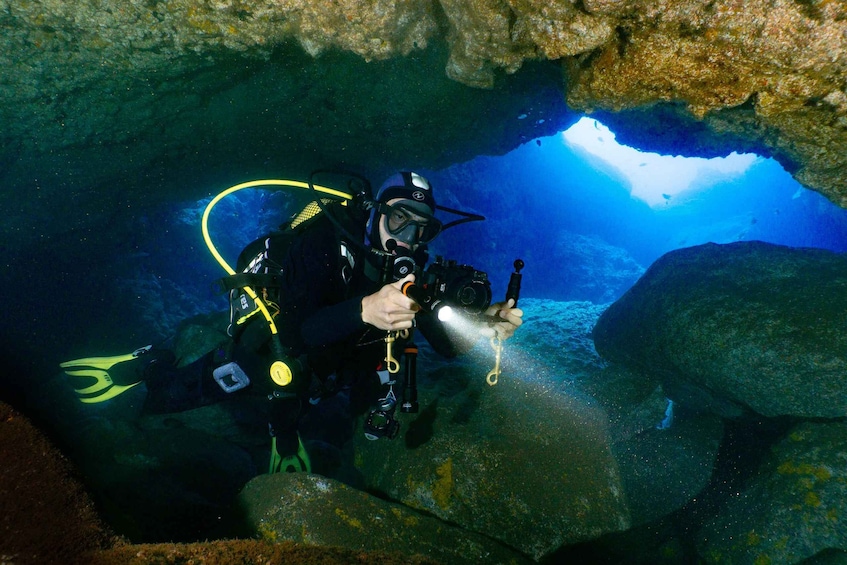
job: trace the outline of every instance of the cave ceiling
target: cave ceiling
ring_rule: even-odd
[[[502,154],[526,141],[565,129],[585,112],[601,118],[627,145],[672,154],[711,156],[750,150],[776,158],[798,181],[845,208],[847,201],[847,5],[844,0],[763,1],[515,0],[364,1],[200,0],[4,0],[0,12],[0,121],[0,179],[3,183],[4,239],[30,235],[33,220],[55,209],[78,211],[45,225],[39,238],[109,220],[115,211],[153,201],[200,198],[232,182],[269,175],[302,177],[315,167],[346,167],[377,179],[400,167],[439,168],[483,154]]]

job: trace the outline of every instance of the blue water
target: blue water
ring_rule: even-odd
[[[588,292],[580,292],[579,285],[559,284],[562,279],[574,279],[574,273],[587,270],[596,278],[613,274],[618,255],[603,268],[597,268],[597,257],[610,251],[597,246],[604,243],[620,250],[644,269],[668,251],[709,242],[724,243],[746,240],[757,240],[797,247],[816,247],[841,252],[847,250],[847,213],[818,193],[803,188],[774,160],[758,159],[742,176],[714,180],[703,179],[685,193],[673,196],[666,206],[653,208],[631,195],[625,179],[607,168],[599,169],[576,154],[558,136],[530,142],[502,157],[484,157],[440,171],[427,172],[436,189],[458,195],[452,203],[485,214],[490,219],[483,224],[457,227],[454,232],[447,232],[436,246],[445,253],[489,271],[498,288],[505,286],[505,272],[513,256],[526,258],[525,295],[565,300],[598,300]],[[567,243],[583,252],[562,252]],[[582,235],[582,243],[574,243]]]
[[[797,247],[816,247],[841,252],[847,250],[847,213],[819,194],[803,188],[774,160],[758,159],[740,176],[699,180],[688,191],[673,196],[665,206],[652,207],[631,195],[626,179],[607,166],[600,166],[574,151],[558,136],[533,140],[503,156],[482,157],[438,171],[420,170],[431,181],[440,204],[485,215],[486,221],[461,225],[444,232],[431,246],[431,255],[441,255],[488,272],[496,298],[505,291],[514,258],[525,260],[523,296],[606,303],[620,296],[635,280],[630,276],[634,268],[645,269],[663,254],[679,248],[702,244],[757,240]],[[212,217],[212,236],[224,256],[233,264],[241,247],[294,212],[299,204],[260,190],[246,190],[231,196],[217,206]],[[223,272],[207,258],[199,238],[199,216],[205,200],[179,213],[184,234],[193,239],[191,249],[200,249],[193,272],[218,277]],[[167,274],[194,286],[197,276],[188,277],[180,267]],[[184,232],[194,220],[197,237]],[[376,187],[382,179],[370,179]],[[169,246],[186,244],[170,241]]]
[[[625,292],[654,260],[674,249],[710,242],[723,243],[756,239],[785,245],[817,247],[842,252],[847,248],[847,213],[816,193],[803,188],[774,161],[759,159],[744,175],[699,187],[690,193],[675,195],[668,206],[653,208],[632,196],[623,176],[574,152],[557,136],[530,141],[506,155],[481,157],[439,171],[420,170],[433,184],[440,204],[486,215],[487,221],[461,225],[447,231],[433,243],[432,251],[489,273],[495,300],[504,295],[515,258],[524,259],[523,296],[568,301],[612,302]],[[29,292],[17,298],[23,310],[41,311],[44,297],[62,297],[50,305],[52,324],[45,318],[21,318],[6,330],[22,364],[41,364],[48,375],[63,358],[88,355],[92,351],[125,351],[172,336],[180,321],[194,315],[227,309],[226,297],[215,293],[212,283],[225,274],[208,251],[200,233],[200,218],[206,203],[229,184],[201,187],[209,196],[201,201],[176,203],[128,212],[95,236],[56,241],[30,260],[49,266],[51,277],[36,277],[29,282]],[[214,210],[210,224],[215,245],[232,265],[243,245],[282,222],[300,207],[302,201],[284,193],[247,189],[225,199]],[[50,355],[40,355],[48,338]],[[369,179],[377,187],[384,179]]]

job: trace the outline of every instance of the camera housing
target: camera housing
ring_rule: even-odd
[[[468,265],[461,265],[453,260],[444,260],[442,256],[437,256],[435,261],[427,268],[421,279],[421,285],[425,290],[432,303],[442,301],[455,308],[459,308],[468,314],[479,314],[485,311],[491,303],[492,297],[491,285],[486,273]]]

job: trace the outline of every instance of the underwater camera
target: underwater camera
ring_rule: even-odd
[[[434,311],[445,305],[457,308],[471,315],[479,314],[485,311],[491,303],[492,295],[491,286],[486,273],[468,265],[460,265],[454,260],[445,260],[440,256],[430,265],[420,278],[420,286],[410,282],[404,285],[403,292],[427,310]]]

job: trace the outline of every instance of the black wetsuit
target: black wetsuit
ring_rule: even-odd
[[[344,390],[350,391],[352,410],[360,413],[380,397],[381,388],[376,373],[386,355],[386,332],[364,323],[361,317],[362,298],[380,290],[379,269],[372,264],[367,252],[358,246],[346,242],[333,223],[325,216],[318,216],[280,253],[275,253],[272,240],[268,246],[265,262],[282,274],[281,287],[270,295],[281,309],[275,319],[280,339],[290,357],[300,359],[305,370],[294,384],[283,388],[275,385],[269,376],[269,368],[275,360],[268,325],[257,315],[237,337],[228,354],[250,377],[251,386],[232,394],[254,393],[269,398],[267,417],[280,453],[296,450],[297,424],[311,398]],[[182,410],[218,401],[228,396],[211,378],[211,370],[221,362],[220,352],[214,352],[180,372],[191,375],[183,384],[198,383],[175,392],[173,376],[148,380],[149,390],[148,409],[157,412]],[[448,336],[444,327],[434,316],[421,312],[416,317],[416,325],[435,351],[451,358],[473,344],[461,341],[454,335]],[[393,346],[393,356],[399,360],[402,356],[404,340],[400,339]],[[156,382],[164,386],[157,391]]]

